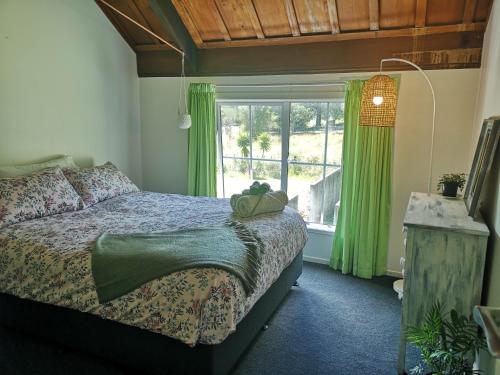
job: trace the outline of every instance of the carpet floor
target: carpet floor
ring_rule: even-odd
[[[268,329],[260,334],[234,370],[234,375],[284,374],[288,375],[313,374],[385,375],[396,374],[400,321],[400,303],[392,287],[393,278],[383,277],[365,280],[343,275],[322,265],[305,263],[303,274],[299,280],[299,286],[292,289],[271,320]],[[23,374],[124,375],[126,371],[99,358],[75,351],[4,328],[0,328],[0,374]],[[415,350],[408,350],[407,368],[413,367],[418,362],[418,355]]]

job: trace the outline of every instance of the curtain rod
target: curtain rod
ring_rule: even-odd
[[[104,0],[99,0],[99,3],[100,2],[117,13],[145,31],[173,49],[180,54],[182,55],[186,54],[183,51],[174,45],[158,35],[127,15],[116,8]]]
[[[273,87],[314,87],[337,86],[344,86],[346,82],[342,81],[341,82],[321,83],[301,83],[279,84],[229,84],[223,85],[216,84],[216,88],[250,88]]]

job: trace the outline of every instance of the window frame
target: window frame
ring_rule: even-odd
[[[289,153],[290,139],[290,123],[291,107],[292,103],[345,103],[344,98],[302,99],[292,99],[216,99],[217,140],[218,161],[219,165],[223,196],[225,197],[224,158],[236,160],[250,160],[250,168],[253,168],[252,161],[255,160],[273,162],[278,162],[278,160],[252,157],[252,142],[250,142],[250,157],[223,156],[223,151],[221,113],[221,107],[225,105],[238,106],[249,106],[250,139],[252,139],[252,111],[251,107],[257,105],[266,105],[281,106],[281,169],[280,180],[281,190],[288,192],[288,185],[289,165],[294,164],[296,165],[317,166],[322,168],[322,177],[324,181],[326,177],[326,171],[328,167],[342,168],[342,164],[329,164],[327,160],[328,152],[328,132],[330,127],[327,120],[325,128],[323,163],[316,163],[301,161],[291,161]],[[321,204],[321,216],[320,223],[305,221],[309,224],[327,226],[332,226],[329,224],[324,224],[324,220],[323,216],[324,212],[325,190],[323,188]]]

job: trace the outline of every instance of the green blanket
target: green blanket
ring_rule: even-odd
[[[251,294],[256,286],[259,266],[261,259],[260,254],[262,247],[259,239],[244,227],[241,223],[233,222],[226,224],[207,228],[182,230],[174,232],[126,234],[114,234],[104,233],[98,238],[92,254],[92,273],[95,281],[98,298],[101,304],[119,297],[154,279],[182,270],[199,267],[211,267],[223,269],[235,275],[240,279],[247,294]]]

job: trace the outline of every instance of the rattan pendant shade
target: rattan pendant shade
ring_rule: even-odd
[[[376,75],[367,81],[364,86],[361,99],[360,122],[360,126],[394,127],[395,123],[397,99],[397,91],[395,81],[387,75]]]

